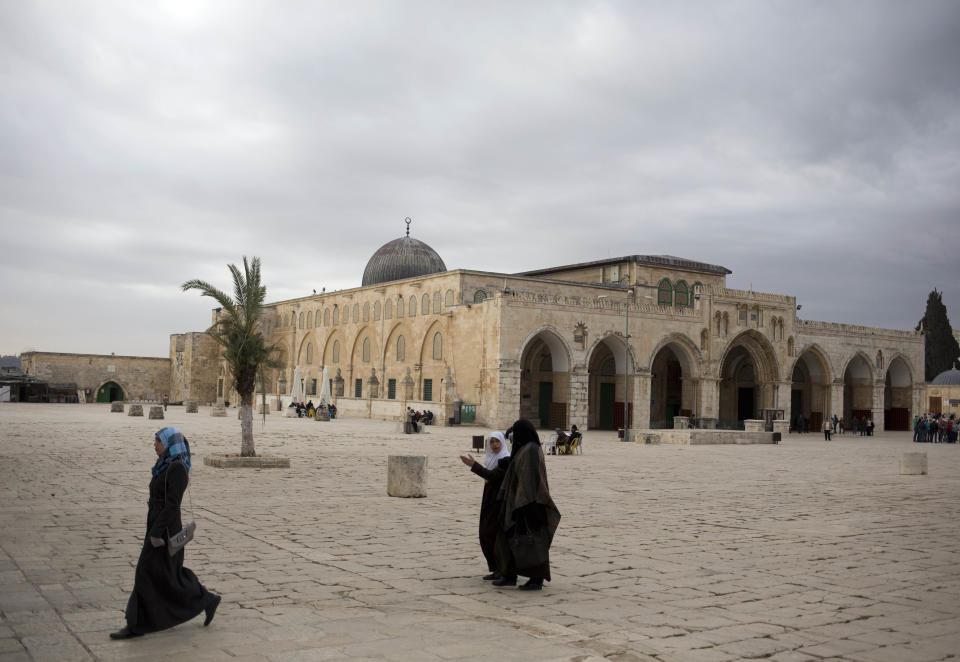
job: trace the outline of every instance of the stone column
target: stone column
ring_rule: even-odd
[[[829,391],[830,391],[829,399],[831,411],[831,414],[836,414],[838,419],[844,417],[843,403],[844,391],[844,383],[842,379],[835,379],[830,385]],[[847,428],[851,425],[849,421],[844,421]]]
[[[884,402],[885,382],[881,380],[874,381],[873,389],[872,406],[874,429],[874,435],[884,430]]]
[[[714,428],[719,416],[719,379],[711,376],[701,377],[701,396],[698,413],[702,419],[706,419],[705,426],[710,419],[714,422]]]
[[[445,426],[449,424],[450,419],[454,418],[455,381],[453,380],[449,366],[446,369],[444,378],[442,380],[443,388],[441,392],[442,404],[442,415],[440,424]]]
[[[521,373],[518,361],[508,360],[501,360],[497,373],[497,411],[494,417],[494,427],[505,429],[514,423],[519,415],[520,407],[520,391]]]
[[[792,382],[778,382],[776,385],[774,408],[784,410],[784,420],[791,421],[792,400],[791,396],[792,388]]]
[[[697,414],[697,396],[698,380],[693,378],[683,378],[682,381],[681,407]]]
[[[589,398],[589,374],[585,366],[580,365],[573,368],[569,374],[570,384],[569,388],[570,398],[569,409],[570,425],[577,425],[580,430],[585,430],[588,426]],[[636,409],[634,417],[636,423]]]
[[[633,382],[631,385],[631,399],[633,403],[633,424],[631,429],[635,430],[650,429],[651,421],[650,422],[651,410],[650,405],[652,381],[650,369],[642,366],[633,376]]]

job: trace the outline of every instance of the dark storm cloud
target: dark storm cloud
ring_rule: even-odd
[[[27,348],[165,355],[167,333],[201,329],[209,322],[210,301],[177,289],[187,278],[200,277],[228,287],[225,264],[260,254],[271,300],[358,285],[366,259],[378,246],[402,234],[404,216],[414,217],[413,234],[433,245],[449,267],[515,271],[634,253],[674,254],[730,267],[730,286],[797,295],[804,317],[912,329],[933,286],[944,289],[948,309],[960,317],[957,262],[960,165],[960,10],[955,2],[743,3],[211,3],[166,2],[147,7],[138,3],[16,3],[0,8],[0,237],[5,253],[0,273],[8,285],[0,345],[5,354]],[[66,313],[71,321],[69,333],[56,321]]]

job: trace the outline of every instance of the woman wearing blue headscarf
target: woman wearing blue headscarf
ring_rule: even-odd
[[[205,626],[211,622],[221,598],[205,589],[192,571],[183,566],[184,552],[183,547],[171,556],[167,548],[171,536],[182,530],[180,503],[188,484],[191,461],[189,444],[180,431],[173,427],[166,427],[156,432],[154,445],[158,458],[152,469],[152,477],[149,487],[147,530],[135,573],[135,583],[126,608],[126,627],[109,635],[114,639],[126,639],[169,628],[189,620],[205,611]]]

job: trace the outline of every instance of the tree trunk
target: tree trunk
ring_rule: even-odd
[[[241,431],[242,438],[241,447],[241,456],[248,457],[256,456],[253,437],[252,410],[253,392],[241,393],[241,405],[240,409]]]

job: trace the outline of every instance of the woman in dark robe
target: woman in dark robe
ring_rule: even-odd
[[[510,456],[503,434],[495,430],[489,435],[483,464],[478,462],[469,454],[460,456],[461,460],[475,473],[485,479],[479,521],[479,538],[482,551],[487,562],[489,574],[483,577],[484,580],[499,580],[494,549],[499,525],[500,504],[497,498],[506,469],[509,464]]]
[[[172,557],[168,552],[170,537],[182,530],[180,503],[188,484],[191,459],[188,441],[177,428],[167,427],[156,432],[154,446],[158,458],[152,469],[152,479],[149,486],[147,530],[135,573],[135,584],[126,608],[126,626],[110,635],[112,639],[125,639],[169,628],[189,620],[205,611],[204,627],[210,624],[222,597],[206,590],[191,570],[183,567],[184,549],[179,549]]]
[[[520,419],[511,427],[513,441],[510,464],[504,476],[498,497],[501,503],[498,535],[495,548],[500,578],[492,583],[496,586],[515,586],[517,575],[525,576],[530,579],[518,588],[522,590],[541,590],[544,580],[550,581],[549,554],[542,563],[524,567],[519,566],[510,543],[511,539],[520,534],[530,534],[539,539],[548,551],[561,517],[560,513],[550,496],[544,456],[538,434],[532,423],[525,419]]]

